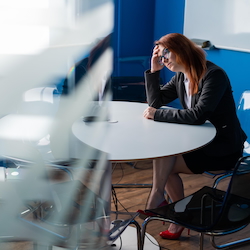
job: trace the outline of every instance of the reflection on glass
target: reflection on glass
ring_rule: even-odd
[[[78,1],[60,1],[56,0],[40,1],[27,1],[0,1],[0,23],[4,23],[0,28],[1,35],[6,38],[0,41],[0,82],[2,91],[0,113],[0,151],[1,155],[0,178],[0,195],[1,213],[0,238],[6,240],[24,239],[38,244],[51,246],[56,245],[70,247],[76,249],[81,246],[91,249],[100,249],[106,246],[110,223],[109,219],[111,176],[107,154],[99,151],[86,145],[82,145],[82,150],[76,154],[76,138],[72,137],[71,128],[74,121],[88,114],[93,106],[93,102],[100,100],[104,103],[110,96],[105,95],[113,65],[113,56],[110,38],[113,27],[113,0],[100,1],[94,5],[92,0],[84,1],[88,5],[81,6],[81,12],[77,7]],[[95,135],[98,140],[103,139],[105,134],[105,126],[99,126]],[[86,72],[78,71],[77,66],[87,57]],[[15,20],[6,15],[1,15],[3,9],[8,13],[17,13]],[[75,81],[69,86],[65,84],[74,73],[74,80],[79,76],[79,81]],[[99,26],[94,30],[92,20],[99,22]],[[70,94],[64,94],[65,88],[72,90]],[[103,116],[103,109],[99,109],[99,115]],[[69,71],[73,67],[76,71]]]

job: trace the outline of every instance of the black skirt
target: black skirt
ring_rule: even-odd
[[[235,153],[229,155],[223,156],[214,156],[206,155],[202,149],[199,149],[182,155],[187,166],[194,174],[200,174],[204,172],[205,171],[228,170],[233,169],[239,158],[242,157],[243,152],[241,150]]]

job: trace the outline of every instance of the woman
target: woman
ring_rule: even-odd
[[[174,33],[163,36],[160,40],[156,42],[151,60],[151,69],[145,72],[146,88],[149,106],[144,112],[144,117],[155,121],[188,124],[203,124],[207,119],[216,127],[217,133],[215,139],[208,145],[195,151],[181,155],[157,159],[153,160],[153,185],[147,205],[147,209],[151,209],[166,204],[164,196],[164,189],[174,202],[184,197],[183,183],[178,173],[193,174],[200,174],[205,171],[214,170],[229,169],[233,168],[240,156],[242,156],[243,144],[246,139],[246,135],[241,128],[237,115],[230,82],[224,70],[206,59],[204,51],[183,35]],[[170,224],[168,230],[160,233],[163,238],[172,239],[178,239],[184,229],[180,225]],[[164,66],[177,74],[166,84],[160,89],[160,71]],[[158,109],[162,106],[176,99],[180,99],[183,109]],[[150,216],[150,214],[143,211],[139,210],[144,216]]]

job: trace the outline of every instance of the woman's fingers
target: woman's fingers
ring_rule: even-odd
[[[160,70],[165,66],[160,64],[159,63],[159,58],[158,53],[159,55],[159,50],[160,50],[158,45],[156,45],[153,50],[151,61],[151,72],[153,73]]]
[[[144,109],[143,115],[145,118],[150,119],[154,119],[154,115],[156,111],[156,109],[152,107],[148,107],[145,111]]]

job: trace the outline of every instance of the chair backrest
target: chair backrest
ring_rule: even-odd
[[[250,186],[250,173],[249,169],[250,163],[250,156],[243,156],[237,163],[230,181],[226,192],[223,200],[222,207],[220,214],[217,221],[214,226],[216,228],[222,228],[233,229],[250,223],[250,192],[249,194]]]
[[[242,128],[247,135],[248,137],[244,145],[244,155],[250,155],[250,90],[247,90],[243,92],[241,96],[237,110],[237,114],[242,127]]]

